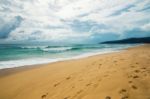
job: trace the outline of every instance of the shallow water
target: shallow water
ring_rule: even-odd
[[[90,56],[94,54],[101,54],[110,52],[119,51],[119,50],[134,46],[138,45],[136,44],[127,44],[123,45],[119,44],[100,44],[82,45],[74,45],[62,46],[38,45],[17,45],[13,44],[11,45],[0,45],[0,69],[5,68],[9,68],[14,67],[27,65],[40,64],[54,62],[62,60],[77,58]]]

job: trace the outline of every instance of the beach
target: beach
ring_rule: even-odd
[[[44,64],[36,66],[19,67],[10,69],[6,69],[0,70],[0,99],[150,99],[150,45],[146,44],[147,45],[143,45],[136,47],[130,48],[117,52],[110,53],[106,54],[96,55],[85,58],[69,60],[51,63],[49,64]]]

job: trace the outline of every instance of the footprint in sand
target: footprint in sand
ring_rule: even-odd
[[[114,62],[117,66],[117,61],[113,61]]]
[[[131,81],[129,81],[129,84],[131,84],[131,89],[132,88],[136,90],[137,89],[139,89],[134,85],[132,85],[133,82]]]
[[[134,74],[133,78],[139,78],[139,76],[135,75]]]
[[[131,78],[136,79],[134,78],[139,78],[139,76],[137,75],[129,75],[128,78]]]
[[[66,80],[72,79],[71,78],[71,77],[67,77]]]
[[[76,97],[81,93],[83,92],[82,88],[81,90],[77,91],[75,95],[71,98],[76,99],[78,99]]]
[[[87,84],[85,85],[88,86],[89,86],[93,83],[89,83]]]
[[[132,83],[132,81],[127,81],[130,83]]]
[[[111,97],[110,96],[106,96],[105,99],[111,99]]]
[[[116,63],[117,63],[117,61],[113,61]]]
[[[129,98],[129,97],[128,93],[126,89],[121,89],[119,92],[120,96],[121,94],[121,99],[125,99]]]
[[[103,81],[102,80],[101,77],[98,81],[99,82]]]
[[[53,87],[57,87],[60,83],[57,83],[53,85],[55,86]]]
[[[140,72],[140,70],[136,70],[133,72],[138,73]]]
[[[47,97],[48,93],[47,93],[43,95],[42,94],[41,98],[44,99]]]
[[[147,69],[144,67],[140,68],[143,69]]]
[[[122,97],[120,98],[122,99],[128,99],[128,96],[124,96]]]
[[[81,94],[79,93],[83,92],[83,90],[79,90],[76,94]]]
[[[66,97],[62,99],[69,99],[70,96]]]
[[[139,89],[134,85],[131,86],[131,87],[136,90],[137,89]]]
[[[137,61],[135,64],[139,64]]]
[[[132,68],[135,68],[135,66],[131,65]]]

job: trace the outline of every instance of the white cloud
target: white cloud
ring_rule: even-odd
[[[146,24],[143,26],[141,28],[146,31],[150,31],[150,23],[149,23],[147,24]]]
[[[149,32],[150,15],[149,12],[150,11],[148,7],[150,3],[149,0],[138,1],[140,0],[129,0],[131,1],[123,0],[68,0],[12,0],[0,0],[0,22],[5,24],[9,24],[10,20],[11,20],[17,16],[21,17],[23,19],[20,25],[10,32],[8,38],[2,40],[13,41],[22,40],[26,40],[55,41],[64,41],[68,42],[68,40],[72,39],[72,41],[76,40],[84,42],[90,41],[93,36],[100,37],[105,34],[112,33],[122,36],[125,32],[134,30],[135,29],[141,29],[144,33],[144,31]],[[0,27],[3,28],[4,26],[0,23]],[[78,23],[73,22],[77,19]],[[94,23],[91,26],[90,22]],[[0,31],[1,36],[3,31]]]

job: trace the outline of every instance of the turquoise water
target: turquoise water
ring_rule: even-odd
[[[39,64],[53,62],[67,59],[71,59],[75,57],[79,57],[88,56],[95,54],[99,54],[116,51],[133,46],[137,46],[132,44],[133,45],[128,44],[124,45],[112,44],[114,45],[108,44],[101,44],[83,45],[77,45],[59,46],[41,45],[21,45],[17,45],[13,44],[11,45],[0,45],[0,69],[3,68],[8,68],[13,67],[26,65]]]

